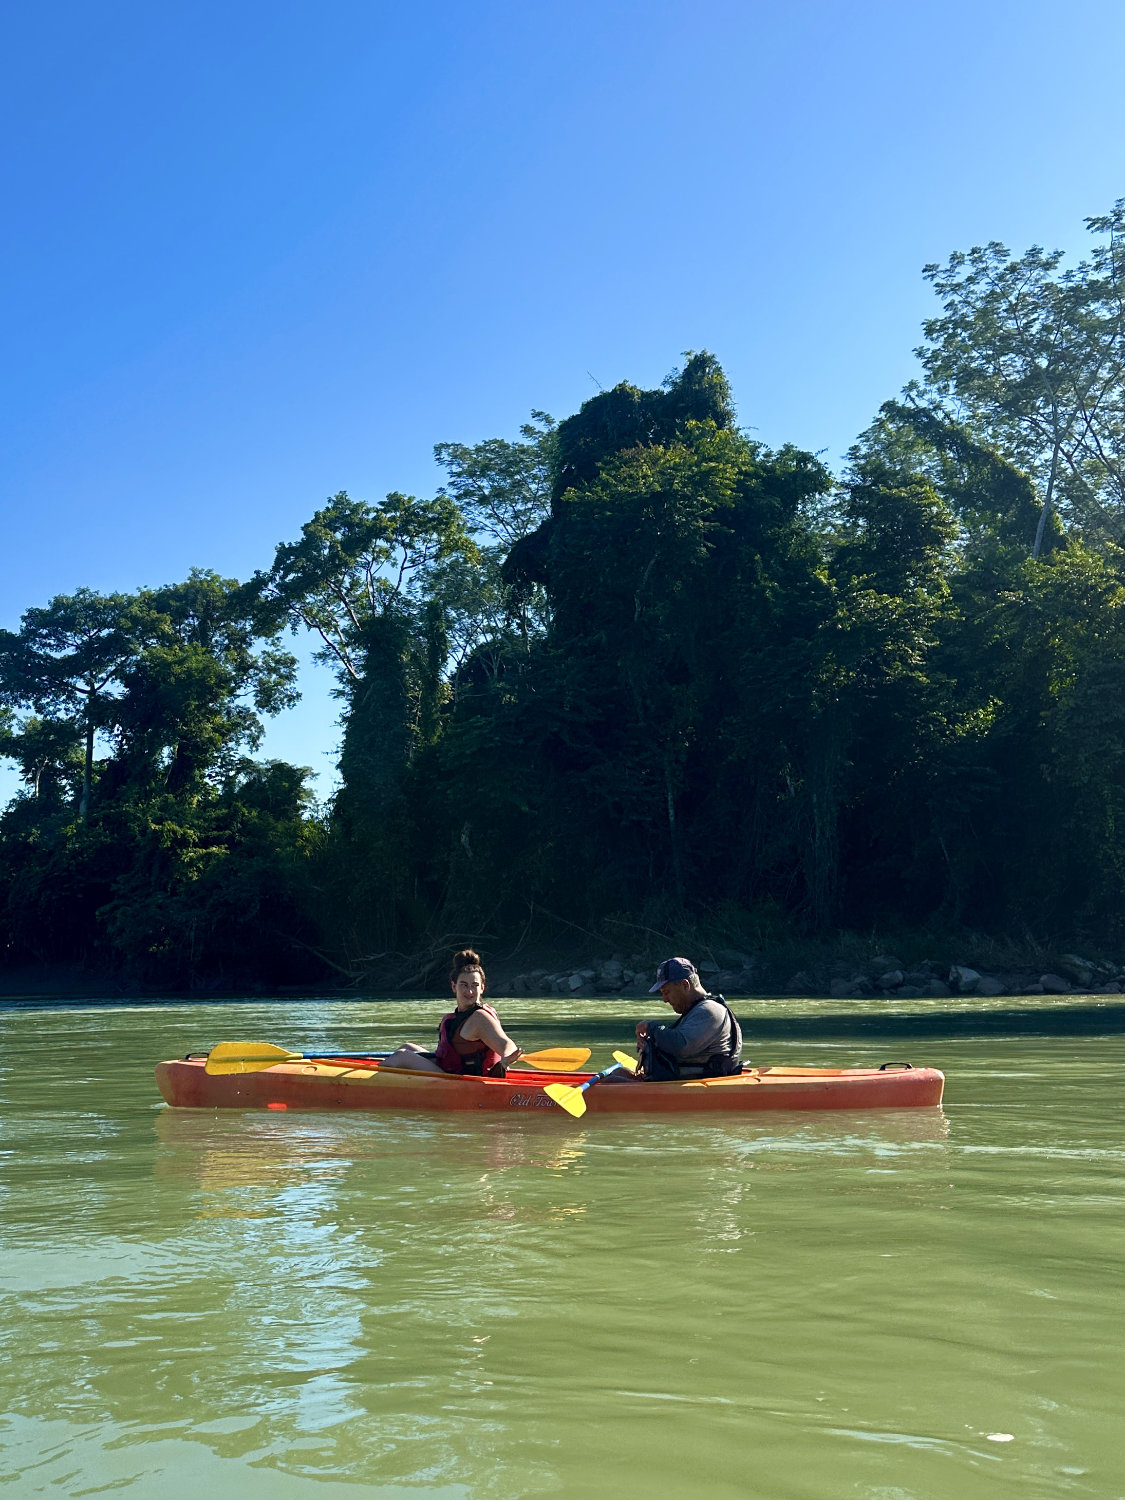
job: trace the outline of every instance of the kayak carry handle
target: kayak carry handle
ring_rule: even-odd
[[[908,1062],[890,1062],[880,1065],[878,1071],[899,1070],[913,1070],[913,1065]]]

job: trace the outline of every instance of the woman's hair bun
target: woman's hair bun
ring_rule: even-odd
[[[450,975],[451,982],[455,983],[460,973],[466,968],[476,968],[480,970],[483,978],[484,973],[483,966],[479,955],[475,950],[468,949],[457,952],[453,957]]]

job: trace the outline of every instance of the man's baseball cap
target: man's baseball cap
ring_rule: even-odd
[[[656,982],[649,990],[650,994],[658,993],[665,983],[676,983],[693,977],[697,974],[694,964],[685,957],[672,957],[658,965]]]

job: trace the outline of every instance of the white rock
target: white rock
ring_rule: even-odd
[[[967,967],[955,965],[950,969],[948,983],[955,986],[963,993],[969,993],[976,989],[980,982],[982,977],[979,972]]]

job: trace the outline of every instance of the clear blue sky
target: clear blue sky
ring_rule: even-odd
[[[234,0],[163,4],[62,2],[8,7],[0,31],[4,328],[0,624],[13,627],[24,609],[82,584],[107,591],[179,579],[195,564],[244,578],[332,492],[433,491],[432,444],[514,434],[533,406],[567,416],[602,383],[657,384],[687,349],[712,349],[730,375],[742,423],[773,445],[787,440],[838,457],[913,370],[920,323],[933,306],[920,266],[989,239],[1084,249],[1083,221],[1125,194],[1125,8],[1116,0],[973,0],[939,4],[661,0],[478,0],[471,4]],[[307,700],[272,729],[267,750],[326,771],[336,734],[323,679],[306,673]]]

